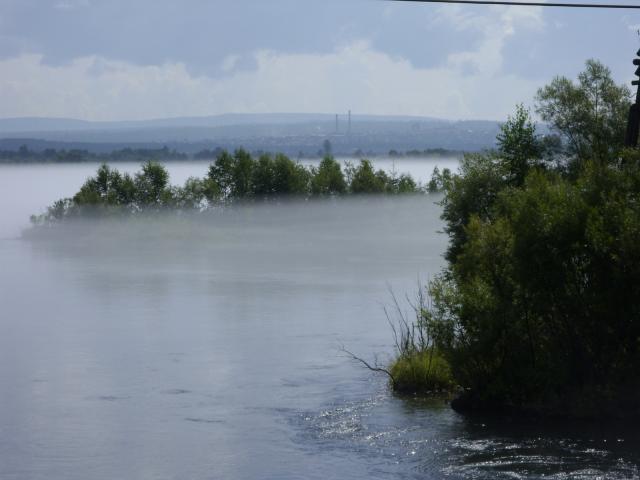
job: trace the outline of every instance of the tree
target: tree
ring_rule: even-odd
[[[233,180],[231,194],[234,198],[242,198],[248,196],[252,193],[252,177],[254,162],[250,154],[245,149],[239,149],[234,152],[233,163]]]
[[[107,164],[103,164],[97,169],[96,176],[88,179],[83,185],[80,190],[73,198],[74,203],[78,206],[86,206],[90,205],[95,206],[131,206],[135,200],[136,194],[136,188],[134,181],[128,173],[121,174],[115,169],[111,169]]]
[[[501,125],[499,134],[497,136],[498,151],[501,159],[503,168],[508,176],[511,183],[515,185],[522,185],[528,169],[539,161],[541,154],[541,147],[536,134],[536,129],[529,112],[523,105],[518,104],[514,115],[508,117],[507,121]]]
[[[273,181],[274,193],[279,194],[306,194],[308,190],[309,178],[309,172],[301,165],[294,162],[285,155],[281,154],[276,154],[273,164]]]
[[[275,189],[273,184],[274,176],[274,162],[270,155],[264,154],[259,157],[254,167],[253,176],[253,183],[254,195],[259,196],[264,196],[273,194]]]
[[[312,170],[311,187],[312,194],[317,195],[328,195],[341,194],[345,193],[347,187],[340,163],[330,156],[325,156],[317,168]]]
[[[452,176],[447,182],[443,184],[445,195],[441,203],[443,207],[442,219],[446,222],[445,231],[450,237],[449,245],[447,249],[446,258],[449,262],[455,262],[465,245],[468,233],[467,226],[471,218],[475,216],[482,220],[490,220],[493,215],[495,201],[502,190],[508,187],[509,183],[502,172],[502,159],[494,152],[466,154],[461,161],[458,174]]]
[[[630,106],[630,90],[625,86],[617,86],[612,78],[610,70],[597,60],[588,60],[584,71],[579,74],[577,84],[564,77],[557,77],[548,85],[540,89],[537,94],[537,111],[543,120],[549,123],[568,143],[568,152],[579,164],[591,159],[604,163],[614,162],[623,148],[628,111]]]
[[[332,154],[332,145],[330,141],[331,140],[325,139],[323,143],[323,151],[324,157],[331,156]]]
[[[217,189],[223,197],[228,196],[231,192],[234,179],[234,158],[224,149],[216,158],[214,164],[210,165],[207,176],[207,178],[211,184],[217,185]]]
[[[137,173],[134,178],[135,188],[137,198],[136,199],[140,207],[144,207],[153,205],[160,206],[171,204],[172,194],[168,184],[169,178],[169,174],[165,167],[156,162],[148,161],[142,165],[142,171]]]
[[[176,187],[173,192],[174,204],[177,208],[188,210],[201,210],[205,204],[206,206],[205,200],[207,197],[207,189],[206,180],[199,179],[194,177],[189,177],[185,182],[184,187]]]
[[[351,182],[350,187],[352,193],[381,193],[385,191],[386,183],[386,174],[382,171],[375,172],[371,163],[369,160],[363,159],[357,167],[353,168],[353,172],[351,174]]]

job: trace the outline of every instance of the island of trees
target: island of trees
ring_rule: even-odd
[[[264,154],[256,158],[242,148],[232,153],[221,151],[204,178],[189,177],[183,186],[172,186],[169,182],[169,175],[165,167],[159,163],[149,160],[142,165],[141,171],[133,175],[122,173],[106,164],[100,165],[95,176],[88,179],[74,196],[56,201],[44,214],[32,217],[32,222],[37,225],[49,225],[68,219],[90,216],[133,214],[165,210],[182,211],[204,211],[238,201],[254,201],[296,196],[304,198],[356,194],[404,194],[419,193],[423,190],[409,174],[375,170],[372,163],[364,158],[357,164],[347,163],[343,171],[342,164],[329,155],[316,166],[304,166],[282,154],[270,155]],[[427,188],[437,190],[442,183],[442,174],[438,172]]]
[[[490,410],[579,417],[608,416],[640,416],[640,152],[623,147],[631,91],[614,83],[607,67],[590,59],[576,82],[560,76],[538,91],[536,111],[557,133],[561,144],[540,139],[528,110],[520,106],[502,127],[496,151],[464,156],[459,172],[445,182],[442,215],[450,241],[446,253],[447,267],[426,287],[425,300],[417,305],[415,322],[402,322],[396,333],[398,356],[388,370],[396,390],[411,393],[457,388],[459,395],[451,404],[460,411]]]

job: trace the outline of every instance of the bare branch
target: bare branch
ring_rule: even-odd
[[[395,389],[396,382],[394,377],[389,370],[379,365],[376,360],[373,365],[372,365],[362,358],[354,354],[348,350],[342,345],[339,350],[348,355],[352,359],[364,365],[368,369],[375,372],[380,372],[386,374],[390,379]]]

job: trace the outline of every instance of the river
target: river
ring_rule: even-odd
[[[0,166],[0,479],[182,479],[639,478],[640,438],[634,426],[527,422],[516,419],[468,418],[456,414],[444,402],[395,397],[384,379],[344,356],[342,346],[368,359],[385,362],[393,353],[392,335],[384,313],[394,292],[408,311],[403,299],[440,270],[447,239],[441,232],[439,196],[371,197],[239,206],[202,219],[171,216],[125,221],[87,222],[31,240],[21,236],[31,213],[38,213],[57,198],[71,195],[96,168],[95,164]],[[455,160],[398,160],[395,167],[425,181],[434,165],[455,166]],[[169,163],[168,168],[175,183],[207,171],[205,162]],[[132,172],[136,165],[124,164],[115,167]],[[380,160],[376,165],[390,169],[389,160]]]

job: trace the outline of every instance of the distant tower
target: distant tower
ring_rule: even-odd
[[[351,132],[351,110],[348,110],[348,133],[350,136]]]
[[[339,133],[339,123],[338,125],[339,118],[337,113],[335,116],[335,132],[336,134]]]

